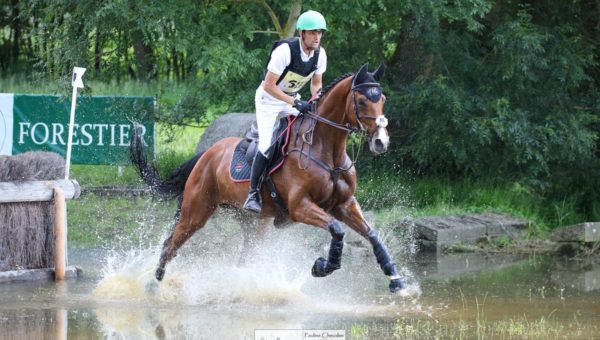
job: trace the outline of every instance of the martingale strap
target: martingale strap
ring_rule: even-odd
[[[348,164],[349,159],[350,158],[346,157],[343,165],[338,167],[332,168],[327,164],[318,158],[316,158],[309,154],[298,148],[294,148],[290,150],[289,149],[288,153],[297,152],[306,157],[312,161],[325,170],[329,172],[331,176],[334,183],[334,188],[335,188],[340,175],[340,174],[349,170],[354,166],[354,162],[352,161]],[[347,166],[343,166],[347,164]]]

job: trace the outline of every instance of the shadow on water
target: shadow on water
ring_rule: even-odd
[[[0,284],[0,338],[21,338],[208,339],[253,339],[255,329],[319,329],[344,330],[347,339],[412,338],[591,338],[600,333],[600,265],[569,262],[558,258],[535,256],[456,254],[439,257],[415,253],[402,240],[389,240],[397,252],[395,259],[408,277],[409,288],[405,294],[390,295],[387,291],[387,278],[383,276],[370,252],[351,240],[347,244],[342,268],[327,278],[312,278],[309,270],[317,256],[323,256],[328,238],[321,230],[295,226],[282,230],[271,230],[265,243],[259,245],[244,266],[237,266],[242,242],[239,227],[226,217],[212,222],[181,249],[179,256],[168,266],[164,281],[154,286],[153,274],[160,248],[141,246],[130,249],[70,249],[70,263],[83,268],[83,277],[58,284],[50,282]]]

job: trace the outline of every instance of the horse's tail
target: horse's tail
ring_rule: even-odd
[[[134,128],[130,146],[130,158],[144,182],[149,186],[154,197],[164,199],[170,199],[179,196],[183,193],[186,181],[189,177],[191,172],[202,153],[199,153],[191,159],[184,163],[177,169],[165,180],[161,180],[158,172],[153,166],[149,165],[143,151],[143,142],[136,128]]]

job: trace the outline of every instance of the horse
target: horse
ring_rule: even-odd
[[[369,150],[375,154],[385,153],[389,145],[389,137],[386,127],[388,122],[383,113],[386,98],[379,82],[386,68],[382,63],[375,72],[368,72],[368,64],[364,64],[356,73],[347,73],[337,78],[321,91],[320,95],[311,101],[313,110],[304,114],[300,113],[288,126],[290,137],[284,153],[286,160],[278,170],[269,176],[287,210],[283,217],[281,207],[271,200],[263,185],[261,192],[263,207],[258,219],[275,218],[275,224],[288,220],[314,226],[328,231],[331,236],[327,259],[319,257],[312,266],[311,272],[314,277],[325,277],[341,267],[341,263],[346,225],[369,241],[381,270],[390,279],[388,289],[393,293],[405,288],[406,284],[400,276],[386,247],[378,237],[378,233],[366,220],[354,195],[357,183],[354,163],[346,153],[347,140],[352,133],[366,134]],[[219,206],[232,206],[241,210],[249,189],[247,182],[240,183],[232,180],[228,173],[236,145],[240,142],[240,138],[224,138],[183,164],[165,180],[161,180],[158,173],[146,161],[141,150],[142,144],[135,132],[131,142],[132,160],[143,180],[156,192],[179,197],[179,206],[176,213],[176,221],[172,233],[164,242],[155,276],[159,282],[164,278],[166,264],[175,257],[178,249],[196,232],[203,227]]]

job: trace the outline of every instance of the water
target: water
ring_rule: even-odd
[[[313,261],[326,252],[321,246],[329,241],[321,230],[292,228],[272,231],[265,244],[259,245],[244,266],[238,266],[241,241],[231,236],[219,238],[219,229],[215,227],[192,239],[168,267],[164,281],[156,286],[152,277],[159,251],[159,247],[133,247],[129,249],[69,249],[69,262],[83,269],[83,277],[59,283],[45,282],[0,284],[0,339],[154,339],[254,339],[255,330],[344,330],[347,339],[500,338],[554,339],[559,338],[598,338],[600,333],[600,266],[586,261],[569,261],[559,258],[536,256],[457,254],[438,258],[424,255],[408,256],[412,251],[398,249],[399,242],[387,239],[399,251],[395,256],[410,285],[404,293],[392,295],[387,292],[387,280],[381,273],[372,256],[350,239],[346,246],[341,269],[326,278],[314,278],[309,274]]]

